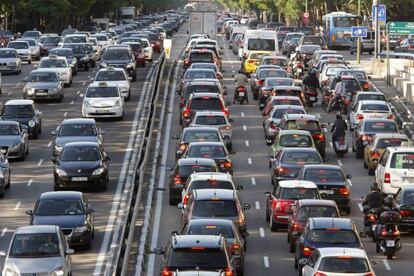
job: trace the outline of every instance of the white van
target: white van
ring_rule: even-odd
[[[275,31],[271,30],[246,30],[244,36],[243,54],[243,58],[247,58],[249,51],[272,51],[272,54],[276,55],[279,54],[277,35]]]

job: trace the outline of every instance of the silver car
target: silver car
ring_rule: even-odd
[[[63,85],[62,81],[60,81],[58,73],[49,70],[39,69],[31,72],[24,80],[26,84],[23,89],[23,99],[29,99],[36,100],[47,99],[56,100],[60,102],[63,100]]]
[[[21,160],[25,160],[25,155],[29,152],[28,135],[28,130],[26,126],[22,125],[15,121],[0,121],[0,149],[6,151],[9,159],[16,158]]]
[[[3,268],[2,275],[32,275],[69,276],[72,272],[72,263],[71,256],[75,251],[69,248],[68,244],[64,235],[58,226],[52,225],[37,225],[35,226],[26,226],[17,228],[11,241],[8,253],[1,251],[1,255],[6,256]]]
[[[29,47],[30,53],[33,59],[40,60],[40,46],[37,40],[33,38],[22,38],[17,40],[18,41],[26,41],[29,43]]]
[[[16,50],[12,48],[0,48],[0,73],[10,73],[19,74],[21,71],[21,60]]]

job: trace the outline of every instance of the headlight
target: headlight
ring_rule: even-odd
[[[51,89],[51,92],[56,93],[59,91],[58,88],[55,88]]]
[[[62,151],[63,147],[55,145],[54,150],[55,148],[55,151],[60,153]]]
[[[29,126],[29,127],[33,128],[36,124],[37,123],[33,120],[30,120],[28,124]]]
[[[129,90],[127,86],[123,86],[121,87],[120,87],[122,91],[128,92],[128,90]]]
[[[78,233],[82,233],[88,230],[86,226],[79,226],[81,227],[76,227],[74,231],[74,232]]]
[[[66,72],[62,72],[61,71],[60,76],[67,76],[69,74]]]
[[[99,168],[95,170],[94,170],[92,174],[92,175],[96,176],[102,174],[104,172],[104,168]]]
[[[32,88],[28,88],[27,91],[28,96],[29,95],[33,95],[34,93],[34,89]]]
[[[51,276],[62,276],[64,275],[64,271],[63,268],[60,267],[56,269],[51,273]]]
[[[84,106],[87,107],[91,106],[91,105],[88,100],[85,99],[83,102]]]
[[[8,148],[13,149],[17,149],[19,147],[20,143],[16,143],[12,145]]]
[[[16,271],[13,269],[9,267],[8,266],[5,270],[4,276],[19,276],[20,274]]]
[[[134,66],[132,65],[134,64],[130,63],[125,66],[128,68],[130,68]]]
[[[114,107],[119,107],[120,105],[120,101],[118,100],[116,100],[114,104]]]
[[[107,67],[107,64],[104,62],[102,62],[100,65],[100,67],[104,67],[102,68]]]
[[[58,176],[62,177],[63,176],[67,176],[67,173],[64,171],[58,168],[56,168],[56,172],[58,175]]]

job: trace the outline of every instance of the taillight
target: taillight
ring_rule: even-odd
[[[388,232],[388,231],[384,229],[384,230],[381,231],[380,235],[383,236],[393,235],[394,236],[398,236],[400,235],[400,231],[397,229],[392,232]]]
[[[249,60],[246,62],[250,64],[255,63],[255,60]]]
[[[391,177],[390,173],[385,173],[384,176],[384,183],[386,184],[390,184],[391,182]]]
[[[220,130],[231,130],[231,126],[225,125],[227,126],[220,127]]]
[[[277,170],[279,174],[287,174],[289,171],[289,169],[284,167],[278,167]]]
[[[186,150],[187,146],[186,144],[181,144],[183,145],[180,145],[179,149],[184,152]]]
[[[233,245],[232,243],[231,250],[232,254],[238,255],[240,254],[240,250],[241,248],[239,244],[235,243]]]
[[[339,194],[343,195],[344,196],[349,196],[350,194],[350,192],[348,188],[342,187],[344,188],[341,188],[338,190]]]
[[[296,223],[293,223],[292,226],[292,230],[294,231],[298,231],[300,228],[300,224]]]
[[[173,276],[173,272],[169,270],[170,269],[166,267],[162,270],[161,275],[164,276]]]
[[[183,199],[183,205],[187,205],[188,201],[189,201],[190,195],[188,194],[186,194]]]
[[[323,142],[325,139],[325,137],[323,133],[319,133],[321,134],[316,134],[312,135],[313,139],[320,140],[318,141]]]
[[[232,167],[232,165],[231,161],[225,161],[223,164],[224,168],[228,169]]]
[[[374,214],[368,214],[368,220],[372,222],[375,222],[376,220],[376,218]]]
[[[234,275],[233,272],[230,268],[226,268],[225,273],[224,275],[227,276],[233,276]]]
[[[357,114],[356,119],[359,120],[363,120],[364,118],[363,114]]]
[[[374,158],[379,159],[381,155],[380,154],[378,151],[375,151],[371,152],[371,158]]]
[[[369,135],[362,135],[361,139],[363,140],[361,141],[371,141],[372,139],[373,138]]]
[[[313,249],[312,247],[304,246],[303,249],[303,255],[307,257],[309,257],[312,253]]]
[[[174,178],[174,184],[176,185],[180,185],[181,183],[181,177],[178,175],[177,174]]]
[[[312,275],[315,276],[328,276],[326,274],[318,271],[319,272],[316,272]]]
[[[403,217],[411,217],[413,212],[410,210],[400,210],[400,215]]]
[[[185,65],[188,65],[189,64],[189,60],[187,59],[185,59],[184,62]]]
[[[414,49],[414,45],[409,45],[408,48],[410,49]]]
[[[189,109],[185,109],[183,113],[183,117],[185,118],[189,118],[190,116],[190,110]]]
[[[362,276],[376,276],[372,273],[367,273],[369,274],[365,274]]]
[[[262,86],[264,81],[262,80],[256,80],[256,83],[258,86]]]
[[[269,125],[271,129],[272,129],[276,130],[277,128],[277,124],[275,122],[271,121]]]
[[[394,115],[392,114],[391,114],[387,116],[387,119],[389,119],[393,120],[394,119]]]
[[[364,83],[363,86],[364,89],[369,89],[369,84],[368,83]]]

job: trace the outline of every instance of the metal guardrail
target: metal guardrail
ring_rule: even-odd
[[[408,53],[402,53],[388,52],[388,57],[394,59],[403,59],[414,60],[414,54]],[[387,52],[385,51],[383,51],[379,53],[379,56],[382,58],[387,58]]]

